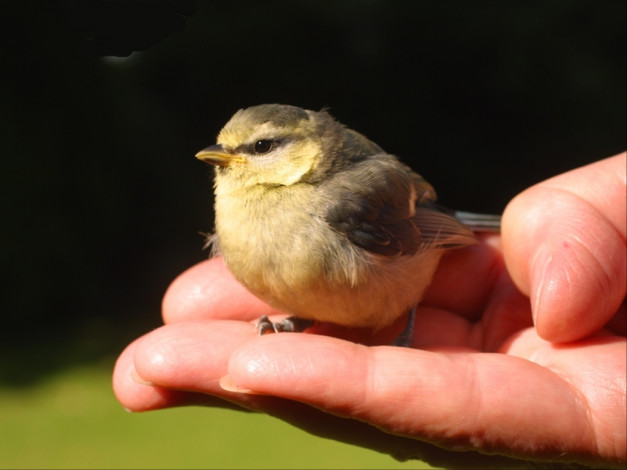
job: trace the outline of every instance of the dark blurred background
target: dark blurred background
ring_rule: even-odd
[[[317,109],[327,105],[338,120],[363,133],[422,173],[437,189],[442,203],[459,209],[499,213],[519,191],[545,178],[625,150],[625,4],[624,0],[466,1],[179,1],[66,1],[1,3],[2,41],[0,131],[2,194],[2,297],[0,382],[24,385],[65,365],[114,357],[127,341],[160,324],[160,301],[170,281],[187,267],[207,257],[199,231],[212,230],[212,194],[209,169],[193,157],[196,151],[214,142],[219,129],[238,108],[272,101]]]

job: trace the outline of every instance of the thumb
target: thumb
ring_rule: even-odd
[[[535,326],[540,336],[549,341],[562,342],[577,340],[598,330],[614,316],[625,298],[626,284],[626,198],[625,153],[568,172],[540,183],[526,190],[511,201],[504,213],[502,234],[505,259],[510,275],[521,291],[530,297]]]

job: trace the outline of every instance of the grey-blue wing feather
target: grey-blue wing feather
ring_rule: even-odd
[[[321,191],[325,196],[325,219],[333,229],[344,235],[354,244],[368,251],[387,256],[412,255],[422,248],[430,247],[449,248],[474,244],[476,240],[472,232],[453,217],[438,210],[433,203],[436,197],[431,185],[391,155],[379,154],[357,163],[351,168],[336,174],[324,183]]]

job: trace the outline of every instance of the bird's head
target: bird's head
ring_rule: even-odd
[[[219,133],[216,144],[197,152],[196,157],[202,161],[216,166],[216,191],[231,191],[259,185],[268,186],[287,186],[302,182],[314,182],[322,180],[328,173],[344,166],[348,159],[354,159],[355,155],[373,153],[378,147],[362,136],[345,128],[325,111],[316,112],[293,106],[274,104],[266,104],[238,110]],[[362,152],[356,151],[359,147],[364,147]]]

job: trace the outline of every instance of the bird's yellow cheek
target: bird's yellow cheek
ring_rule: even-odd
[[[235,165],[232,169],[242,175],[241,177],[247,180],[245,185],[266,185],[289,186],[302,181],[303,177],[312,171],[317,164],[320,153],[320,147],[315,141],[305,140],[294,143],[276,155],[256,157],[248,156],[245,165]]]
[[[317,164],[321,150],[317,142],[309,140],[306,140],[294,145],[290,150],[288,158],[285,159],[284,164],[273,165],[272,169],[277,182],[284,185],[289,185],[294,184],[302,180],[304,176],[308,174],[314,169]]]
[[[321,146],[318,141],[311,139],[305,139],[292,142],[284,148],[280,148],[275,152],[263,155],[245,154],[236,155],[229,159],[229,164],[216,166],[215,195],[232,195],[241,191],[246,191],[254,187],[263,187],[268,188],[282,186],[291,186],[303,181],[307,175],[316,169],[321,156]]]

